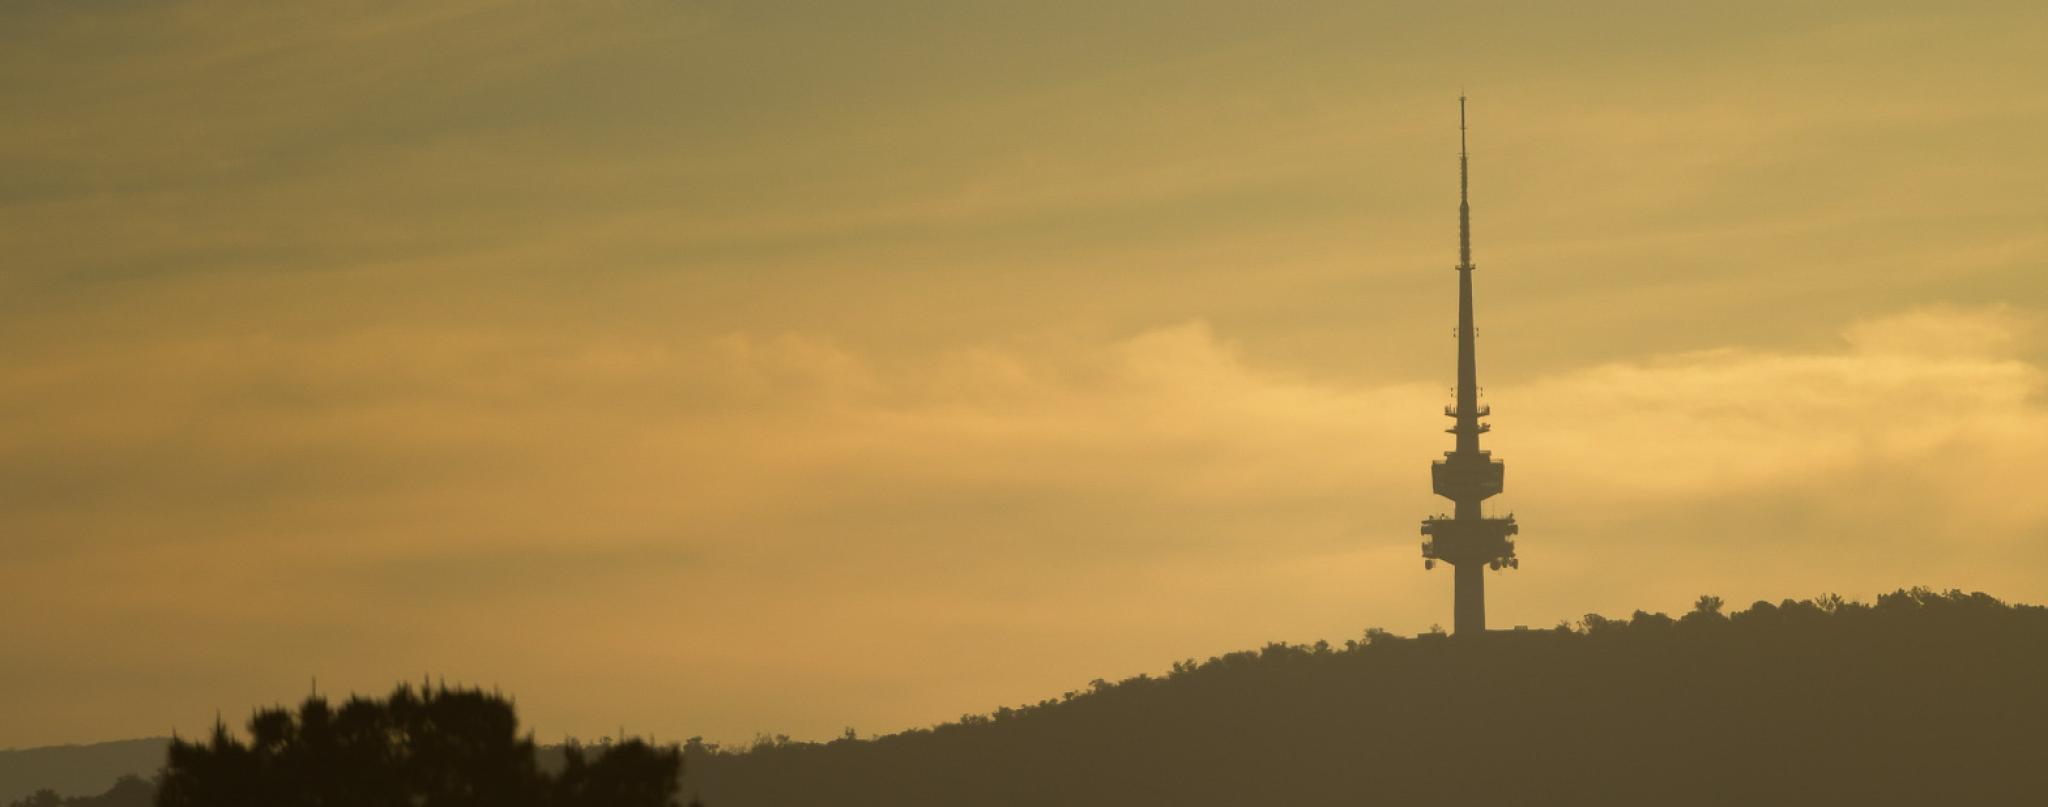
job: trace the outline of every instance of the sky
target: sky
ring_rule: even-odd
[[[1256,646],[1449,625],[1451,575],[1421,567],[1419,519],[1449,509],[1429,488],[1455,367],[1457,96],[1468,94],[1480,368],[1507,490],[1488,507],[1518,516],[1521,568],[1488,577],[1491,624],[1547,627],[1594,612],[1684,611],[1703,593],[1735,603],[1928,585],[2048,602],[2048,507],[2036,468],[2048,451],[2048,93],[2048,8],[2036,3],[736,2],[14,2],[0,5],[0,646],[0,748],[199,732],[260,707],[432,678],[512,693],[539,740],[626,733],[725,741],[895,732]]]

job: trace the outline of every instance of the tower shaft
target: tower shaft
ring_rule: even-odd
[[[1485,631],[1485,567],[1478,564],[1466,564],[1454,566],[1454,619],[1453,630],[1460,635],[1480,635]]]
[[[1479,436],[1481,430],[1476,368],[1476,337],[1474,321],[1472,266],[1468,263],[1458,266],[1459,282],[1458,364],[1456,394],[1456,422],[1452,431],[1456,436],[1456,452],[1461,455],[1479,452]]]

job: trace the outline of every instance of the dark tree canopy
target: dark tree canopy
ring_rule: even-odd
[[[282,708],[260,711],[249,721],[246,743],[219,724],[207,741],[172,741],[158,794],[159,807],[391,807],[596,807],[668,807],[674,804],[681,764],[680,751],[631,740],[608,746],[594,759],[586,759],[580,749],[569,750],[567,769],[553,776],[538,767],[532,737],[520,735],[513,706],[501,697],[471,689],[413,689],[402,685],[383,700],[353,697],[337,709],[316,695],[302,703],[296,714]]]

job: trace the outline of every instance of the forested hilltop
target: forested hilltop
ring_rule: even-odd
[[[875,739],[804,743],[770,739],[740,750],[686,743],[679,800],[719,807],[862,805],[1386,805],[2005,804],[2042,803],[2048,780],[2048,608],[2008,605],[1986,595],[1914,589],[1863,604],[1834,597],[1755,605],[1729,614],[1710,596],[1682,618],[1639,612],[1627,619],[1587,618],[1552,630],[1498,632],[1479,637],[1398,637],[1377,630],[1342,645],[1282,646],[1175,664],[1168,675],[1097,684],[1052,700]],[[46,792],[16,803],[38,807],[139,807],[150,799],[156,783],[131,778],[97,799],[63,799]],[[536,749],[541,772],[562,771],[562,749]]]
[[[1376,630],[1341,646],[1279,646],[1175,665],[1169,675],[1105,683],[1049,701],[877,739],[818,743],[762,742],[741,751],[689,744],[682,791],[716,807],[768,805],[1034,805],[1681,804],[2040,803],[2048,788],[2048,608],[2008,605],[1986,595],[1915,589],[1864,604],[1833,597],[1755,605],[1729,614],[1710,596],[1682,618],[1639,612],[1625,620],[1594,616],[1553,630],[1500,632],[1477,638],[1399,638]]]

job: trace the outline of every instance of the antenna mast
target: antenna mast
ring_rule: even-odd
[[[1468,194],[1469,176],[1468,157],[1466,141],[1466,98],[1461,95],[1459,99],[1460,127],[1460,153],[1459,158],[1460,180],[1460,199],[1459,214],[1460,236],[1460,268],[1471,268],[1470,223],[1470,212]]]

